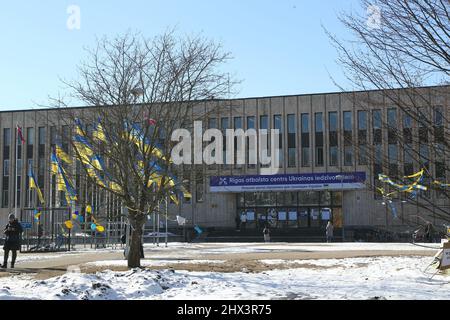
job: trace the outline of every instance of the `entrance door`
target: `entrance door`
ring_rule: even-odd
[[[320,221],[320,212],[319,208],[310,208],[310,227],[319,227],[321,222]]]
[[[301,208],[297,211],[299,211],[298,221],[299,225],[299,227],[309,227],[309,212],[308,208]]]

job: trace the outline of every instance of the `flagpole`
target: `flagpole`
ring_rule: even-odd
[[[15,208],[14,212],[16,217],[17,218],[18,218],[17,215],[17,189],[18,185],[17,181],[18,173],[18,166],[17,168],[18,160],[18,140],[19,136],[18,127],[18,123],[16,123],[16,136],[15,138],[16,148],[15,171],[15,181],[14,186],[15,186],[14,190]]]
[[[49,217],[50,226],[52,237],[52,242],[53,240],[53,224],[52,217],[53,203],[52,205],[53,199],[52,195],[53,185],[53,173],[52,169],[53,163],[51,159],[50,163],[50,167],[49,174],[50,172],[49,191],[49,209],[50,219]],[[51,148],[50,149],[51,154],[53,154],[53,149]]]

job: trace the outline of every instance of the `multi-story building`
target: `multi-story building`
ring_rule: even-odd
[[[424,212],[417,203],[422,196],[450,213],[450,200],[436,191],[427,191],[420,195],[417,201],[406,201],[401,194],[391,199],[398,213],[396,218],[374,187],[378,184],[378,173],[384,173],[393,177],[401,177],[418,171],[424,166],[445,182],[445,175],[440,168],[448,166],[448,157],[438,163],[438,155],[429,154],[430,161],[422,164],[404,151],[408,148],[416,149],[421,153],[428,152],[421,142],[422,122],[406,115],[381,91],[361,91],[355,92],[312,94],[225,100],[229,107],[210,112],[207,127],[221,129],[279,129],[281,153],[278,174],[271,176],[261,176],[261,164],[220,165],[198,166],[183,178],[189,181],[188,186],[194,197],[182,200],[178,206],[170,203],[170,213],[186,217],[190,223],[205,227],[235,228],[236,218],[246,211],[247,228],[254,228],[269,220],[273,228],[301,230],[307,228],[323,227],[330,218],[337,228],[344,226],[350,238],[353,230],[369,227],[389,228],[406,226]],[[0,183],[0,217],[3,222],[16,205],[21,209],[36,207],[36,198],[30,190],[27,175],[28,169],[32,166],[47,203],[54,207],[64,207],[64,203],[50,182],[49,166],[51,146],[55,144],[57,128],[50,119],[54,119],[57,110],[41,110],[0,111],[0,138],[2,179]],[[450,86],[419,88],[428,101],[423,106],[423,114],[448,133],[449,128]],[[15,129],[17,124],[21,125],[26,143],[16,147]],[[218,100],[199,102],[198,108],[213,110]],[[63,129],[62,144],[65,149],[70,135],[68,127]],[[405,138],[401,141],[393,137],[392,130],[396,126]],[[428,219],[438,224],[440,219],[431,213]],[[18,170],[16,191],[14,181],[16,164]],[[399,90],[399,97],[405,93]]]

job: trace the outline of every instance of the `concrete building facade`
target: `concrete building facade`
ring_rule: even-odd
[[[196,108],[209,111],[207,127],[221,129],[280,129],[281,163],[277,177],[284,181],[276,188],[270,188],[275,182],[252,184],[250,177],[257,178],[261,173],[261,164],[195,166],[185,178],[190,181],[189,186],[193,196],[191,200],[185,199],[178,205],[170,204],[171,216],[179,215],[188,219],[189,223],[207,228],[235,228],[237,220],[245,211],[247,218],[246,228],[256,228],[269,221],[273,228],[286,229],[323,228],[330,218],[339,229],[342,225],[349,231],[367,227],[400,228],[406,226],[412,217],[421,213],[421,208],[411,201],[405,202],[401,196],[393,200],[398,212],[396,219],[373,188],[379,173],[385,173],[384,167],[395,166],[399,177],[420,170],[422,165],[415,160],[409,165],[400,143],[391,143],[389,139],[389,129],[383,124],[396,123],[401,127],[406,123],[414,134],[418,134],[420,123],[414,119],[406,121],[402,112],[379,91],[366,91],[236,99],[224,102],[230,106],[215,113],[216,100],[200,102]],[[56,207],[64,207],[54,192],[50,195],[49,154],[51,145],[55,143],[56,128],[53,122],[57,110],[0,111],[0,147],[3,151],[0,165],[2,172],[0,203],[1,223],[5,222],[8,213],[14,211],[17,198],[19,210],[31,209],[36,206],[36,198],[30,190],[26,173],[32,165],[47,202]],[[450,86],[420,89],[429,97],[429,106],[424,107],[431,118],[439,111],[446,120],[450,115]],[[445,208],[450,208],[450,201],[433,191],[426,195],[429,199]],[[26,145],[16,147],[16,124],[22,127]],[[16,163],[16,149],[19,153],[17,167],[19,172],[18,183],[20,187],[13,192]],[[243,182],[230,187],[230,177],[243,177]],[[317,183],[290,183],[289,181],[306,181],[318,179]],[[435,163],[430,162],[427,169],[433,172],[436,168]],[[450,123],[446,121],[441,124],[448,133]],[[380,155],[385,155],[381,159],[381,167],[377,167],[377,160]],[[439,223],[439,218],[433,218],[435,223]],[[228,186],[219,185],[220,180]]]

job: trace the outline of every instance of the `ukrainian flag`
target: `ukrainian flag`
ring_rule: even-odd
[[[72,162],[72,159],[70,157],[62,148],[62,147],[57,144],[56,145],[56,149],[55,147],[56,155],[57,157],[63,161],[69,164],[73,163]]]
[[[42,193],[36,181],[32,168],[30,166],[28,175],[29,177],[29,183],[30,189],[35,189],[38,195],[41,205],[45,205],[45,201]]]

